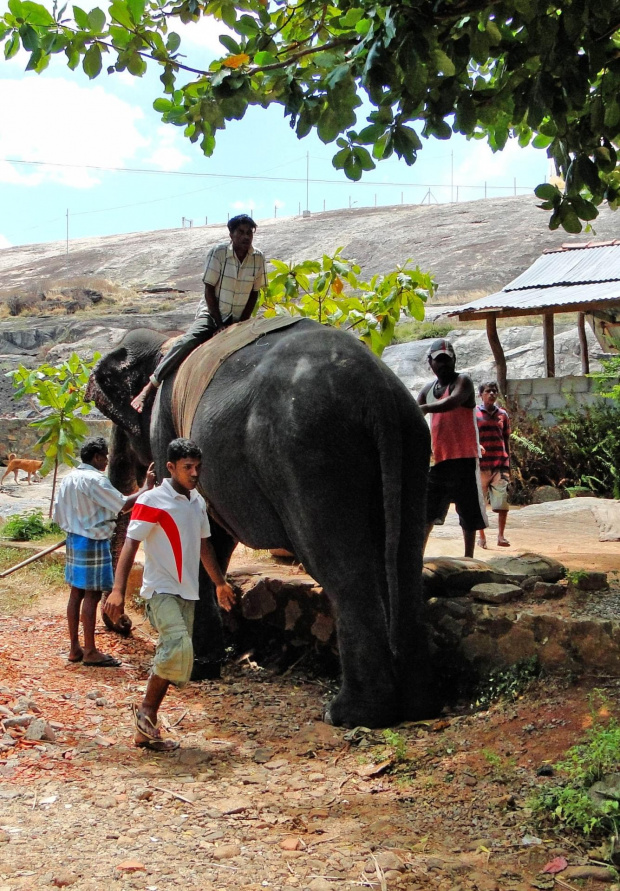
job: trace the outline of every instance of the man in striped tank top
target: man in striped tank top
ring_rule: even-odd
[[[477,531],[485,529],[488,524],[481,487],[479,464],[480,451],[476,418],[476,402],[474,386],[470,376],[455,371],[456,359],[454,348],[448,340],[438,339],[432,342],[428,354],[429,364],[436,377],[420,391],[417,400],[422,412],[430,416],[433,463],[430,469],[428,494],[426,540],[434,525],[443,525],[450,504],[454,502],[462,530],[466,557],[473,557]]]
[[[480,443],[483,450],[480,466],[483,496],[490,501],[491,508],[498,516],[498,546],[509,547],[510,543],[504,536],[508,512],[507,489],[509,481],[510,459],[510,420],[507,412],[497,404],[499,389],[496,380],[481,383],[478,390],[483,402],[476,408],[476,414]],[[478,546],[486,549],[487,545],[484,529],[479,531]]]

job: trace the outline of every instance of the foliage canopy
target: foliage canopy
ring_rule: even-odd
[[[65,53],[70,68],[81,66],[90,79],[104,70],[142,76],[151,62],[160,66],[163,95],[153,102],[164,121],[184,128],[185,135],[211,156],[217,132],[230,120],[241,119],[250,105],[281,105],[299,139],[314,129],[324,143],[337,142],[333,165],[354,181],[392,153],[412,165],[426,138],[449,139],[454,132],[486,141],[495,152],[503,149],[510,137],[546,150],[567,183],[564,192],[549,183],[539,186],[536,193],[550,213],[550,227],[575,232],[597,215],[597,206],[606,200],[615,210],[620,193],[620,177],[615,146],[620,138],[620,0],[485,0],[409,0],[405,4],[376,0],[162,0],[111,0],[106,10],[59,7],[56,0],[51,10],[31,0],[8,0],[9,11],[0,18],[0,40],[9,59],[22,47],[30,54],[28,68],[41,73],[53,54]],[[204,68],[187,62],[175,24],[195,22],[208,15],[227,26],[221,38],[223,55]],[[357,120],[364,100],[363,120]]]
[[[261,294],[259,303],[267,317],[283,314],[304,316],[333,327],[344,327],[356,334],[378,356],[393,341],[395,328],[402,315],[422,321],[424,316],[426,300],[437,290],[432,275],[408,267],[407,263],[384,276],[376,274],[368,283],[360,278],[360,268],[356,263],[341,256],[342,247],[332,256],[324,254],[320,260],[307,260],[289,264],[277,259],[269,261],[274,268],[268,276],[268,286]]]

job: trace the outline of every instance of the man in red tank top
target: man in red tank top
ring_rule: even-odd
[[[476,397],[473,383],[468,375],[455,372],[456,358],[454,348],[448,340],[440,339],[431,342],[427,360],[437,378],[423,387],[416,399],[423,413],[430,415],[433,463],[430,469],[428,494],[426,540],[434,525],[442,525],[450,504],[454,502],[463,534],[466,557],[473,557],[477,531],[488,526],[480,482],[479,459],[480,451],[476,418]]]

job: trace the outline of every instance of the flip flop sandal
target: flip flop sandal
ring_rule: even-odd
[[[121,661],[112,656],[107,653],[102,660],[98,661],[85,661],[82,663],[86,666],[95,667],[121,667]]]
[[[67,657],[67,661],[71,664],[76,664],[82,662],[83,658],[83,654],[77,658],[73,658]]]
[[[479,539],[477,540],[477,544],[480,548],[484,549],[487,549],[487,544],[486,540],[484,541],[483,541]]]
[[[180,747],[180,742],[170,739],[163,739],[155,740],[145,739],[147,740],[135,742],[136,747],[146,748],[153,751],[163,753],[173,752]]]
[[[137,705],[132,704],[131,708],[133,714],[135,730],[146,739],[144,743],[136,743],[136,745],[146,745],[147,742],[162,742],[160,730],[145,713],[140,712]]]

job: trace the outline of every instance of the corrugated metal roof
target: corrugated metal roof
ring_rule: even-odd
[[[545,253],[534,262],[529,268],[503,288],[504,292],[530,288],[542,288],[565,284],[583,284],[595,282],[620,281],[620,244],[608,244],[604,245],[584,247]]]
[[[569,311],[570,305],[578,305],[590,302],[606,301],[620,305],[620,281],[585,284],[559,285],[508,292],[504,290],[461,306],[449,316],[459,315],[468,311],[477,312],[488,310],[516,310],[531,309],[533,313],[551,307],[566,306]]]

